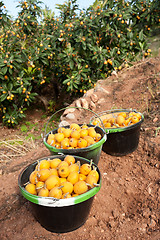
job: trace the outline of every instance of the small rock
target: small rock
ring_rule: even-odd
[[[68,105],[70,104],[66,102],[65,101],[63,105],[66,107],[70,106]]]
[[[109,222],[109,224],[112,228],[116,226],[116,222],[115,221],[111,219]]]
[[[98,85],[97,85],[95,89],[95,91],[100,91],[106,93],[108,96],[110,93],[110,92],[102,87]]]
[[[97,224],[97,222],[96,218],[92,217],[90,217],[90,219],[89,217],[87,221],[88,225],[93,226]]]
[[[81,108],[82,106],[81,105],[81,101],[80,100],[76,100],[75,105],[76,107]],[[81,110],[80,108],[79,110]]]
[[[152,214],[151,216],[151,220],[152,219],[156,220],[156,215]]]
[[[152,128],[147,127],[143,129],[145,130],[143,131],[147,131],[152,130]]]
[[[100,104],[104,103],[105,102],[107,101],[103,98],[102,98],[100,99],[99,99],[97,103]]]
[[[80,99],[81,103],[81,106],[84,108],[88,109],[89,107],[88,101],[86,99],[82,98]]]
[[[127,193],[125,194],[131,195],[133,193],[132,189],[128,188],[126,188],[125,192]]]
[[[119,179],[119,184],[123,186],[125,183],[124,179]]]
[[[59,127],[61,127],[65,126],[70,125],[69,122],[68,122],[64,120],[59,123]]]
[[[151,221],[149,225],[150,228],[154,228],[156,225],[156,221],[152,219],[151,220]]]
[[[96,108],[96,107],[95,103],[91,101],[89,104],[89,108],[94,111]]]
[[[112,211],[112,214],[114,218],[117,218],[119,215],[119,213],[116,209]]]
[[[128,177],[124,179],[127,181],[130,182],[132,180]]]
[[[147,224],[144,223],[144,225],[143,223],[139,229],[140,231],[145,232],[146,232]]]
[[[103,175],[106,176],[107,174],[108,173],[104,172]]]
[[[94,103],[98,101],[98,96],[96,94],[92,94],[90,97],[92,101],[93,103],[94,101]]]
[[[95,89],[91,89],[87,91],[84,95],[84,97],[89,97],[93,94],[94,90]]]
[[[148,192],[150,195],[152,191],[150,187],[148,187]]]
[[[160,167],[159,163],[156,163],[155,166],[158,170]]]
[[[66,115],[66,119],[67,117],[70,121],[71,120],[75,119],[75,115],[73,113],[69,113]]]
[[[142,213],[145,218],[149,218],[151,214],[151,212],[149,208],[146,209],[142,212],[144,213]]]
[[[63,116],[67,115],[69,113],[73,113],[75,110],[75,108],[69,108],[65,110],[63,114]]]
[[[154,124],[155,123],[158,121],[158,117],[155,117],[153,120]]]
[[[158,198],[160,201],[160,187],[158,190]]]
[[[113,76],[118,77],[117,73],[118,72],[114,71],[110,74]]]

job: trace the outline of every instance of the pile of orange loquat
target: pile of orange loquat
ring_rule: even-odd
[[[64,149],[68,149],[85,148],[99,141],[102,137],[100,133],[97,133],[94,126],[88,126],[85,124],[84,123],[81,127],[79,124],[73,123],[68,127],[64,128],[65,127],[59,127],[56,133],[50,133],[47,138],[47,143],[52,146],[56,148]]]
[[[105,128],[117,128],[126,127],[134,124],[140,121],[141,119],[141,114],[133,111],[131,112],[117,112],[105,114],[100,117],[102,121]],[[103,127],[101,125],[100,119],[96,118],[92,121],[92,124],[98,126]]]
[[[29,182],[26,183],[25,188],[30,194],[32,194],[43,197],[53,197],[58,199],[62,199],[74,197],[82,194],[88,191],[96,186],[99,186],[98,182],[99,178],[99,174],[96,168],[92,163],[92,161],[89,163],[80,164],[80,161],[76,161],[75,157],[71,155],[66,155],[63,160],[58,158],[41,160],[36,166],[29,176]]]

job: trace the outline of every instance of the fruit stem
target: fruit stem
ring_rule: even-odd
[[[128,127],[131,123],[131,119],[128,124]]]
[[[92,166],[93,160],[91,158],[90,165],[91,166]]]
[[[39,172],[40,168],[40,163],[38,159],[37,161],[37,169]]]
[[[67,196],[69,193],[68,191],[66,194],[65,192],[64,198],[67,198]]]
[[[80,161],[77,161],[77,166],[78,164],[79,168],[78,172],[80,172],[80,165],[81,167]]]
[[[85,184],[91,188],[93,188],[93,186],[91,184],[87,183]]]
[[[94,183],[94,186],[99,187],[101,185],[99,184]]]
[[[37,187],[36,190],[43,188],[45,186],[39,186],[41,187]]]
[[[29,181],[23,184],[25,186],[30,183]]]
[[[97,171],[97,167],[95,166],[93,166],[93,170]]]

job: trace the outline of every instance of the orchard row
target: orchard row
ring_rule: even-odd
[[[36,95],[40,93],[44,87],[51,86],[56,86],[59,90],[59,95],[63,95],[64,91],[71,95],[80,96],[85,93],[88,89],[95,87],[97,80],[107,78],[113,71],[120,71],[123,67],[127,68],[136,60],[147,57],[151,54],[151,49],[147,46],[146,37],[154,26],[158,26],[160,22],[160,1],[125,1],[111,0],[106,3],[98,2],[91,6],[86,10],[80,10],[76,4],[76,0],[72,0],[58,5],[60,12],[58,17],[54,16],[53,12],[47,9],[42,9],[40,1],[36,0],[19,1],[19,6],[20,10],[17,17],[14,21],[8,15],[3,1],[0,1],[0,20],[1,18],[0,42],[0,115],[4,124],[13,127],[25,116],[25,111],[35,100]]]

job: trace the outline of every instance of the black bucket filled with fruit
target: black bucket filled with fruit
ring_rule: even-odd
[[[99,170],[95,163],[84,158],[70,155],[55,155],[40,159],[24,168],[20,174],[18,179],[18,183],[21,193],[31,204],[34,216],[43,227],[51,232],[62,233],[72,231],[78,228],[86,222],[93,202],[94,196],[97,194],[101,187],[101,175]]]
[[[44,144],[50,152],[52,155],[56,155],[60,153],[67,155],[74,155],[82,157],[92,161],[96,164],[98,165],[102,148],[103,145],[107,138],[107,136],[104,128],[99,126],[95,126],[91,124],[81,123],[82,124],[74,123],[74,122],[69,125],[60,127],[53,129],[49,129],[51,130],[47,133],[46,134],[46,129],[48,129],[48,125],[54,115],[63,110],[66,109],[66,108],[62,109],[61,109],[53,114],[48,121],[46,125],[45,133],[43,139]],[[82,109],[90,111],[96,116],[98,117],[98,115],[92,111],[88,109],[82,108]],[[101,122],[100,118],[99,121]]]
[[[107,136],[107,141],[103,144],[102,151],[110,155],[117,156],[122,156],[131,153],[137,149],[139,141],[140,133],[140,129],[141,125],[144,120],[144,116],[139,112],[135,111],[137,110],[117,109],[119,110],[109,110],[98,114],[100,118],[104,125]],[[101,121],[100,123],[99,118],[92,117],[90,123],[97,126],[101,126]]]

